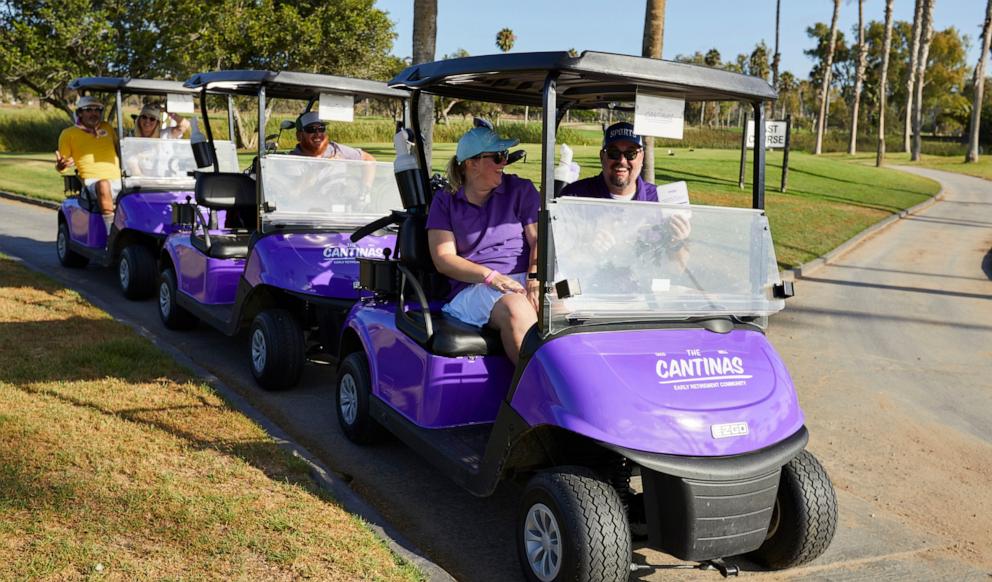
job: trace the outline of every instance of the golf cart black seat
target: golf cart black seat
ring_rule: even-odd
[[[446,277],[438,273],[431,257],[427,240],[426,217],[423,213],[413,213],[406,218],[401,225],[397,239],[400,264],[418,277],[416,282],[406,281],[404,294],[409,297],[408,310],[404,316],[397,317],[397,326],[420,343],[420,345],[433,354],[447,357],[493,355],[503,354],[502,342],[498,331],[487,326],[480,328],[462,322],[439,311],[431,311],[432,335],[427,337],[423,311],[417,307],[409,290],[415,285],[421,288],[428,299],[443,299],[447,294],[450,287]]]
[[[225,259],[246,257],[252,233],[256,230],[257,211],[256,203],[255,180],[241,173],[203,172],[196,175],[195,195],[197,204],[212,210],[227,210],[224,227],[227,232],[206,237],[200,232],[195,232],[191,239],[193,246],[213,258]]]

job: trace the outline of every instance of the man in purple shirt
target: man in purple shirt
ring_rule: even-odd
[[[604,133],[603,147],[600,151],[601,173],[595,176],[576,181],[564,187],[558,195],[607,199],[658,202],[657,188],[654,184],[644,181],[640,176],[644,158],[643,139],[635,133],[633,125],[625,122],[618,122],[608,127]],[[690,233],[689,221],[677,213],[671,217],[669,223],[670,240],[664,242],[674,261],[683,269],[687,258],[684,244]],[[616,243],[611,232],[600,230],[593,234],[593,244],[606,249]]]
[[[536,323],[538,281],[527,276],[536,272],[537,250],[537,218],[540,205],[539,193],[530,181],[503,172],[508,160],[508,149],[519,141],[501,139],[485,120],[478,120],[477,125],[459,140],[455,155],[448,164],[448,177],[454,191],[440,190],[435,194],[427,219],[428,239],[432,258],[438,271],[452,280],[452,294],[443,309],[446,314],[476,326],[489,325],[499,329],[507,356],[516,364],[524,334]]]
[[[618,122],[608,127],[605,132],[603,146],[600,152],[602,171],[599,175],[579,180],[564,187],[559,196],[574,196],[625,200],[658,201],[657,190],[654,184],[645,181],[640,177],[644,156],[642,137],[635,134],[633,126],[625,122]]]

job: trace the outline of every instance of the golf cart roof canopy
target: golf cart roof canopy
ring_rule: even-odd
[[[264,86],[267,98],[308,99],[322,92],[343,93],[362,98],[381,98],[406,99],[409,95],[405,91],[389,88],[384,82],[344,77],[309,73],[282,71],[278,72],[253,70],[228,70],[196,74],[187,80],[183,85],[189,89],[198,90],[206,86],[211,93],[223,93],[243,95],[256,95],[260,87]]]
[[[714,68],[656,59],[589,51],[573,58],[566,52],[543,52],[498,54],[452,59],[410,66],[389,82],[389,86],[423,91],[430,94],[501,103],[541,106],[544,82],[550,73],[558,73],[556,86],[559,104],[572,108],[602,108],[618,103],[633,103],[638,89],[664,96],[683,98],[687,101],[739,101],[762,102],[777,99],[777,94],[767,81],[759,78]]]
[[[119,91],[129,94],[165,94],[169,93],[194,94],[197,90],[185,87],[182,82],[170,80],[146,79],[140,79],[125,77],[81,77],[70,82],[69,89],[80,91],[103,92],[114,92]]]

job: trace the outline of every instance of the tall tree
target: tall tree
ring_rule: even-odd
[[[981,111],[983,103],[983,93],[985,82],[985,62],[990,49],[990,41],[992,41],[992,0],[988,0],[983,28],[981,49],[979,55],[979,59],[975,69],[973,81],[973,99],[970,123],[969,144],[965,159],[965,163],[977,162],[979,157],[979,132],[981,121]]]
[[[923,9],[925,0],[915,0],[914,15],[910,45],[910,56],[906,86],[906,103],[903,138],[905,152],[910,152],[911,148],[913,100],[915,91],[921,31],[921,24],[923,16]]]
[[[849,143],[848,153],[852,155],[856,153],[859,109],[867,59],[867,46],[865,43],[864,32],[863,9],[864,0],[858,0],[858,45],[854,92],[851,119],[851,133]]]
[[[932,19],[935,0],[923,0],[922,20],[920,26],[920,45],[917,60],[916,82],[914,87],[913,106],[913,135],[911,157],[911,161],[919,161],[922,138],[922,132],[923,92],[925,84],[925,76],[928,62],[930,46],[933,38],[933,24]]]
[[[888,86],[887,79],[893,27],[893,0],[886,0],[885,17],[885,32],[882,51],[882,61],[879,88],[878,139],[876,157],[876,167],[881,167],[884,161],[885,151],[885,121]],[[989,0],[991,8],[992,0]]]
[[[666,0],[647,0],[646,5],[642,43],[642,56],[644,57],[660,59],[662,54],[664,33],[664,27]],[[641,176],[645,180],[653,183],[655,178],[654,167],[654,137],[644,137],[644,156]]]
[[[835,46],[840,5],[840,0],[833,0],[834,5],[830,31],[830,39],[820,92],[820,103],[818,116],[816,140],[814,154],[818,155],[822,153],[822,144],[825,127],[828,108],[828,101]]]
[[[433,61],[435,57],[437,24],[437,0],[414,0],[413,33],[413,65]],[[425,95],[419,99],[418,116],[424,147],[424,151],[427,167],[425,171],[430,174],[431,170],[434,111],[434,100]]]
[[[777,88],[779,84],[779,75],[780,55],[779,44],[780,22],[780,6],[781,0],[776,0],[775,34],[774,54],[772,61],[772,85]]]

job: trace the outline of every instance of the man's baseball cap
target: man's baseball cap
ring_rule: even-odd
[[[94,97],[90,96],[82,96],[77,99],[76,105],[76,109],[79,109],[87,107],[97,107],[102,110],[104,106],[101,102]]]
[[[634,133],[634,129],[632,124],[625,122],[618,122],[608,127],[605,131],[603,145],[604,148],[618,141],[626,141],[634,143],[639,146],[643,147],[642,137]]]
[[[480,154],[490,152],[501,152],[519,144],[519,139],[500,139],[490,123],[484,119],[476,118],[474,122],[476,126],[467,132],[459,139],[456,150],[456,161],[461,163]]]
[[[319,113],[315,111],[311,111],[301,114],[296,121],[296,129],[301,132],[306,127],[315,123],[323,123],[319,116]]]

